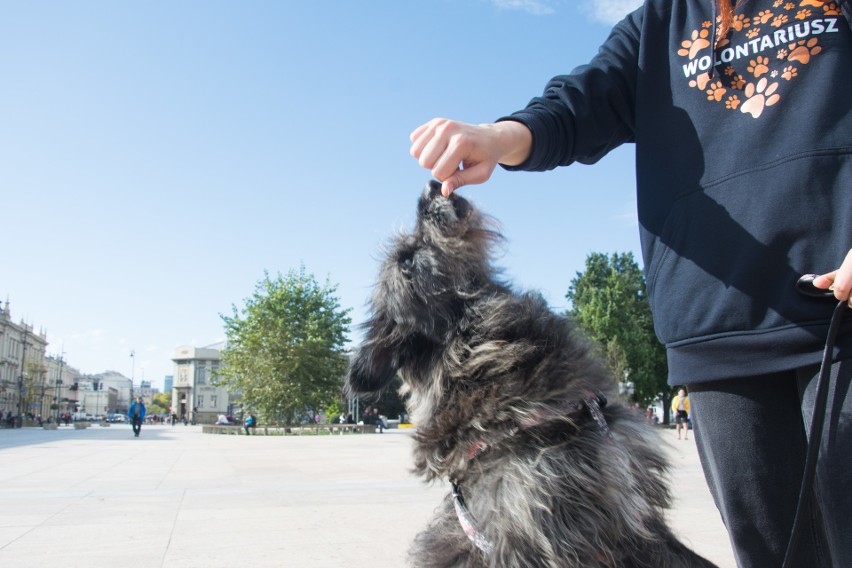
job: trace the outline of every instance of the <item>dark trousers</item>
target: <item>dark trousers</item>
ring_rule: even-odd
[[[135,416],[132,419],[132,427],[134,435],[138,437],[141,431],[142,421],[141,417]]]
[[[696,442],[707,482],[729,534],[739,568],[780,567],[790,537],[806,457],[807,441],[817,383],[818,365],[795,370],[754,377],[690,385]],[[852,377],[852,360],[834,364],[822,440],[813,442],[821,444],[814,489],[793,566],[824,568],[852,566],[852,433],[852,398],[849,394]]]

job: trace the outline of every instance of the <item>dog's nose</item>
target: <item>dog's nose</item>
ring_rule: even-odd
[[[424,189],[424,197],[430,200],[434,199],[439,196],[442,196],[441,189],[441,183],[435,180],[430,180],[426,185]]]

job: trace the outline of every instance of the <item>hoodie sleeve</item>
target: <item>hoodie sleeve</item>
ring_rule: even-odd
[[[519,166],[505,168],[511,170],[543,171],[570,164],[576,161],[588,164],[596,162],[612,149],[633,139],[635,86],[638,73],[639,42],[644,10],[640,7],[615,26],[607,40],[589,64],[578,67],[571,74],[554,77],[547,85],[542,96],[533,99],[526,108],[500,120],[514,120],[525,124],[532,132],[533,148],[528,159]]]

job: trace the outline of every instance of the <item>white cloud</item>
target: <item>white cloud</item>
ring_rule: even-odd
[[[593,19],[606,24],[614,24],[618,22],[622,19],[629,13],[641,5],[644,0],[588,0],[584,2],[584,11],[588,12]]]
[[[629,13],[641,5],[644,0],[582,0],[580,8],[589,18],[602,23],[613,25],[622,19]],[[524,11],[536,15],[554,14],[558,5],[564,3],[564,0],[490,0],[498,9]]]
[[[622,206],[621,213],[616,214],[611,217],[612,220],[627,227],[638,227],[638,212],[635,200],[631,199]]]
[[[501,9],[525,11],[537,15],[551,14],[555,11],[551,4],[555,4],[554,0],[492,0],[497,7]]]

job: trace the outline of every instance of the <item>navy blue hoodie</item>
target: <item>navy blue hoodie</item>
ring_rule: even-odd
[[[713,0],[647,0],[643,6],[618,24],[591,63],[550,81],[543,95],[507,119],[524,122],[533,134],[533,153],[517,169],[544,170],[574,162],[593,163],[622,142],[636,143],[638,213],[646,277],[657,335],[667,348],[670,384],[686,384],[790,369],[818,362],[834,302],[804,297],[793,286],[800,275],[837,269],[852,245],[852,35],[838,2],[814,0],[748,0],[737,7],[731,33],[719,39]],[[852,357],[852,335],[846,331],[839,340],[837,358]]]

